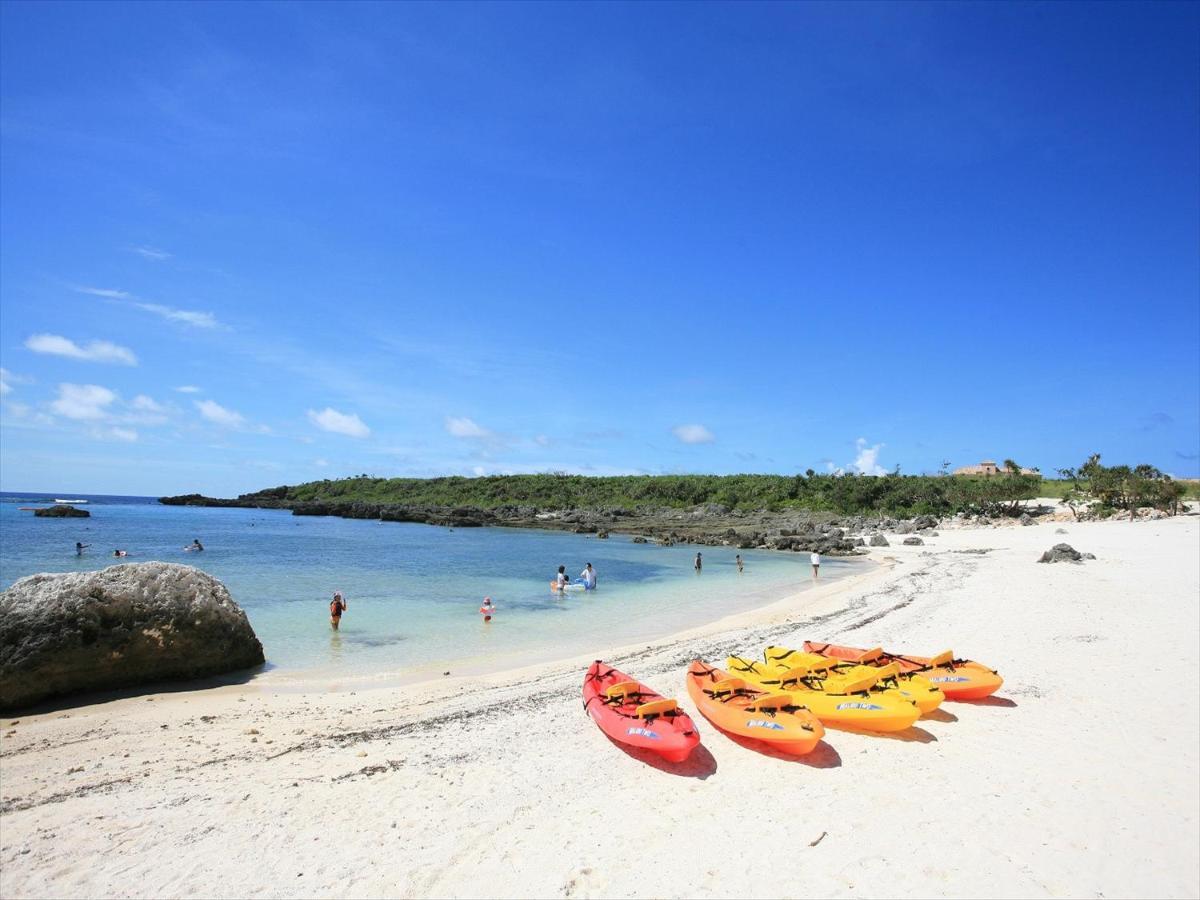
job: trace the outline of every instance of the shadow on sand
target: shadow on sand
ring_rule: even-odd
[[[882,732],[843,727],[839,726],[836,730],[887,740],[895,740],[905,742],[932,743],[938,740],[933,734],[917,726],[912,726],[901,731],[889,732]]]
[[[696,746],[686,760],[676,763],[667,761],[660,755],[652,751],[628,746],[609,737],[610,742],[632,758],[661,771],[678,776],[696,778],[704,780],[717,771],[717,761],[702,743]]]
[[[921,718],[924,720],[940,722],[958,722],[958,717],[952,713],[941,708],[924,713]]]
[[[973,700],[962,700],[954,701],[969,706],[988,707],[1011,708],[1015,708],[1019,705],[1014,701],[1006,697],[994,696],[995,695]]]
[[[26,707],[9,709],[4,712],[4,718],[14,715],[37,715],[68,710],[78,707],[111,702],[148,695],[187,692],[250,683],[258,676],[276,667],[272,663],[266,662],[258,666],[229,673],[197,679],[149,682],[122,688],[116,688],[99,691],[84,691],[47,699]]]
[[[758,754],[783,761],[801,764],[820,769],[840,767],[842,760],[836,749],[823,740],[819,741],[812,751],[806,754],[796,755],[783,753],[764,742],[720,731],[722,737]]]

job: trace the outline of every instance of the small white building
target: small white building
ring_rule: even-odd
[[[1005,474],[1007,470],[1002,466],[998,466],[995,461],[985,460],[975,465],[959,467],[953,471],[953,475],[968,475],[975,476],[982,475],[987,476]],[[1031,475],[1038,474],[1038,470],[1021,467],[1021,474]]]

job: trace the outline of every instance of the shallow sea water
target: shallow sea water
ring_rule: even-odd
[[[589,535],[502,528],[456,528],[323,517],[301,517],[277,510],[164,507],[152,499],[86,496],[89,519],[40,519],[17,507],[43,505],[54,495],[0,494],[0,588],[36,572],[88,571],[123,562],[158,560],[197,566],[222,580],[245,610],[267,653],[269,676],[277,681],[388,679],[438,673],[451,665],[491,671],[649,640],[771,602],[812,585],[808,555],[741,550],[746,570],[739,576],[734,565],[735,548],[640,545],[619,534],[603,541]],[[547,584],[563,563],[574,581],[587,561],[598,571],[598,590],[558,595]],[[865,563],[825,558],[821,570],[822,583],[861,571]],[[344,592],[350,604],[338,633],[329,627],[328,603],[335,588]],[[489,624],[476,612],[484,595],[492,596],[498,612]],[[182,550],[195,537],[206,546],[203,553]],[[692,571],[696,550],[703,554],[703,573]],[[82,557],[74,555],[75,541],[92,544]],[[127,560],[110,556],[115,547],[130,551]]]

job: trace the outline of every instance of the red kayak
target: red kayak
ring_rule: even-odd
[[[597,660],[589,669],[583,680],[584,708],[604,733],[614,740],[629,746],[654,751],[670,762],[682,762],[700,742],[699,733],[689,716],[680,709],[674,699],[664,698],[644,684],[631,679],[623,673]]]

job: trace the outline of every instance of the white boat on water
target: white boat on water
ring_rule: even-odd
[[[60,499],[56,498],[54,502],[58,504],[86,504],[88,501],[85,499]]]

